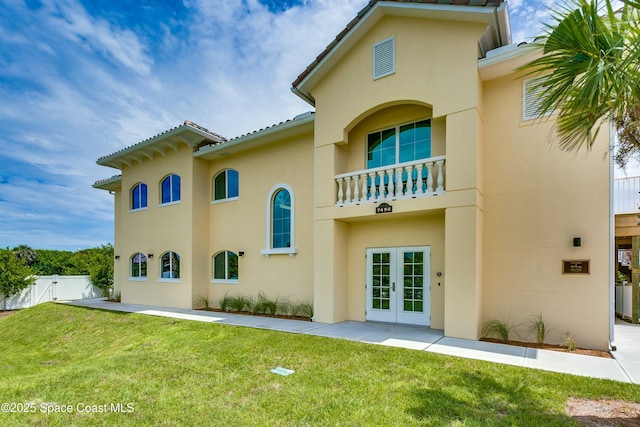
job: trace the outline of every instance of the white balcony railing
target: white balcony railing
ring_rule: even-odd
[[[338,187],[337,201],[335,205],[342,206],[351,204],[374,203],[381,201],[406,198],[426,197],[438,195],[445,192],[445,155],[426,159],[360,171],[341,174],[335,177]]]
[[[637,177],[619,178],[614,180],[614,210],[615,214],[636,213],[640,213],[640,177],[636,176]]]

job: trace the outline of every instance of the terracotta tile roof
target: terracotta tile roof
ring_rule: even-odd
[[[315,114],[314,112],[310,111],[295,116],[293,119],[288,119],[264,128],[243,134],[237,137],[232,138],[225,142],[230,142],[238,139],[246,137],[250,135],[254,135],[277,127],[294,121],[302,119]]]
[[[358,13],[336,37],[317,57],[298,77],[292,84],[295,89],[307,76],[328,54],[367,13],[373,6],[381,0],[370,0],[368,4],[361,10]],[[435,4],[463,6],[497,7],[505,1],[503,0],[383,0],[386,2],[412,3]]]
[[[119,175],[113,175],[112,177],[98,180],[95,181],[94,186],[101,185],[99,184],[105,183],[111,181],[116,181],[121,178],[122,175],[118,174]]]
[[[161,136],[169,133],[178,129],[182,127],[187,126],[194,128],[210,135],[215,139],[219,139],[223,142],[227,141],[227,138],[217,134],[213,132],[208,129],[186,119],[183,124],[170,129],[165,131],[132,145],[128,146],[108,155],[103,156],[99,157],[98,162],[107,158],[115,156],[126,151],[129,151],[139,146],[145,145]]]

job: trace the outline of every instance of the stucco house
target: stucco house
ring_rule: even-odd
[[[304,113],[280,124],[230,140],[188,121],[179,126],[98,160],[99,164],[119,169],[121,174],[93,186],[113,192],[115,203],[115,283],[123,302],[189,308],[198,295],[216,301],[226,293],[281,295],[314,303],[315,321],[333,323],[346,320],[387,322],[443,328],[445,336],[479,339],[483,322],[494,317],[516,323],[539,314],[555,332],[549,340],[559,342],[571,333],[579,346],[606,349],[611,340],[611,167],[601,153],[566,155],[549,143],[554,117],[538,118],[531,78],[515,70],[538,54],[530,48],[512,45],[507,4],[501,0],[433,1],[371,1],[292,84],[292,92],[309,103],[314,112]],[[598,146],[608,146],[609,132],[600,132]]]

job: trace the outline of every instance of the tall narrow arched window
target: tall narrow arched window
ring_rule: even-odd
[[[275,249],[278,248],[287,248],[291,247],[291,194],[284,188],[279,190],[273,195],[272,206],[272,232],[271,247]]]
[[[139,183],[133,187],[131,191],[130,206],[130,210],[135,210],[147,208],[147,185],[143,183]]]
[[[239,195],[239,175],[237,171],[232,169],[222,171],[216,175],[213,181],[213,201],[236,200]]]
[[[135,253],[130,259],[130,277],[133,279],[146,279],[147,275],[147,258],[144,254],[140,253]]]
[[[180,182],[181,180],[179,175],[172,174],[165,177],[161,182],[161,204],[166,204],[175,203],[179,201],[181,196]]]
[[[213,281],[224,283],[238,283],[238,255],[230,251],[223,251],[216,254],[213,258]]]
[[[161,279],[180,279],[180,257],[177,253],[169,251],[164,253],[161,257]]]
[[[288,254],[292,255],[296,253],[294,234],[295,206],[293,192],[291,188],[285,184],[279,184],[273,188],[269,194],[267,209],[267,248],[261,252],[265,255],[278,254]]]

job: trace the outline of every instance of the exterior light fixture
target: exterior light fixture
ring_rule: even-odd
[[[121,258],[120,257],[119,255],[115,255],[115,259],[117,260]]]
[[[153,259],[154,254],[152,253],[148,253],[147,257],[151,259],[152,257]]]
[[[574,237],[573,240],[573,247],[581,247],[581,237]]]
[[[243,251],[239,251],[238,255],[241,257],[244,256],[245,252]]]

